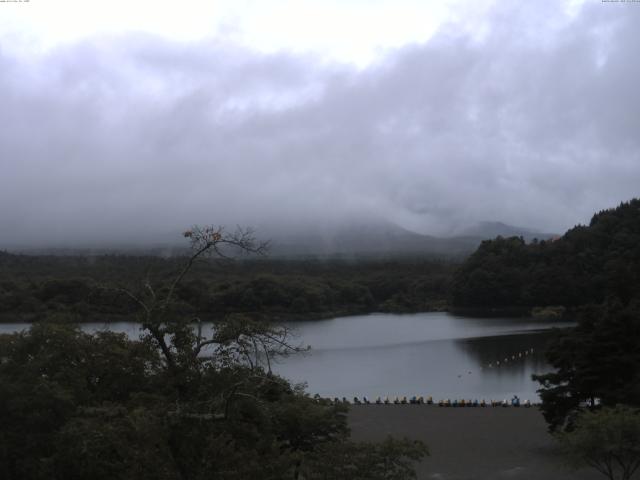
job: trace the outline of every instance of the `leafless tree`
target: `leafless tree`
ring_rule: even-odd
[[[203,334],[200,318],[195,318],[190,322],[172,315],[171,308],[175,300],[176,290],[198,260],[208,257],[228,258],[243,254],[255,254],[264,255],[269,243],[256,241],[252,230],[239,227],[230,234],[221,226],[196,226],[182,233],[188,239],[191,249],[189,254],[166,288],[157,288],[148,276],[144,281],[142,287],[136,292],[128,288],[119,288],[119,291],[133,300],[139,308],[138,318],[141,324],[144,335],[159,348],[169,369],[175,369],[182,364],[195,362],[203,348],[217,341],[213,338],[208,338]],[[194,321],[198,326],[196,333],[192,327]]]
[[[235,401],[241,398],[250,398],[254,401],[261,402],[255,393],[270,383],[281,385],[283,381],[272,375],[272,362],[275,357],[287,355],[309,349],[290,344],[291,332],[287,326],[275,326],[263,321],[256,321],[240,315],[233,315],[217,322],[209,335],[203,331],[203,323],[200,318],[185,319],[176,314],[173,308],[177,289],[197,262],[208,256],[216,258],[231,258],[246,254],[265,255],[268,246],[267,242],[256,242],[252,230],[239,228],[228,234],[223,227],[195,226],[182,234],[190,243],[191,251],[169,282],[155,287],[148,276],[135,293],[130,288],[120,288],[121,292],[133,300],[139,307],[138,318],[142,326],[142,339],[160,350],[166,368],[178,394],[174,415],[185,416],[201,419],[226,419]],[[191,402],[189,412],[180,400],[188,390],[188,379],[200,374],[209,368],[229,372],[237,368],[248,369],[248,374],[238,375],[237,379],[200,407]]]

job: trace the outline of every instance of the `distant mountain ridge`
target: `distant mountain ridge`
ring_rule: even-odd
[[[270,243],[269,255],[274,257],[335,256],[424,256],[460,257],[471,254],[483,240],[501,237],[522,237],[528,242],[535,238],[546,239],[553,237],[553,234],[540,233],[528,228],[518,227],[499,222],[482,222],[467,228],[452,236],[442,237],[423,234],[406,229],[389,221],[375,220],[301,226],[291,232],[287,228],[257,229],[256,235],[259,240],[269,239]],[[111,254],[149,255],[167,257],[185,254],[188,247],[181,243],[181,237],[176,233],[176,240],[172,242],[167,234],[165,244],[146,245],[142,244],[97,246],[12,248],[8,250],[29,254],[67,256],[80,255],[91,256]]]
[[[555,233],[547,233],[541,232],[528,228],[515,226],[495,221],[483,221],[462,230],[456,236],[474,237],[483,239],[492,239],[499,236],[506,237],[522,237],[527,241],[531,241],[535,239],[544,240],[559,236]]]
[[[509,237],[513,236],[522,237],[527,241],[552,238],[554,234],[543,234],[530,229],[517,227],[498,222],[483,222],[464,230],[458,235],[447,237],[441,237],[417,233],[392,223],[378,221],[379,222],[345,224],[329,231],[272,237],[272,246],[271,253],[275,255],[352,255],[360,254],[369,255],[410,255],[465,256],[473,252],[483,240],[494,238],[498,236]]]

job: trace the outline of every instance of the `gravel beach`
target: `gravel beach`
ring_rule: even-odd
[[[429,446],[430,454],[417,467],[418,479],[459,480],[487,480],[504,479],[527,480],[595,480],[604,478],[601,474],[588,468],[577,471],[569,470],[558,455],[554,440],[547,432],[545,421],[537,408],[490,407],[486,408],[451,408],[423,405],[355,405],[350,408],[349,419],[353,439],[373,441],[385,438],[388,434],[422,440]]]

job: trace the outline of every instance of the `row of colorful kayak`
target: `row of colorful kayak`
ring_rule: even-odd
[[[436,404],[441,407],[519,407],[521,406],[527,408],[533,406],[529,400],[522,401],[515,395],[509,402],[507,399],[499,400],[491,400],[487,401],[483,399],[479,401],[477,399],[473,400],[444,399],[440,400],[436,403],[431,396],[426,397],[420,396],[404,397],[378,397],[374,400],[370,400],[365,396],[361,399],[355,396],[351,401],[345,397],[334,397],[327,400],[334,404],[343,404],[366,405],[370,404],[385,405],[396,404],[394,405],[421,404],[433,405]],[[316,401],[321,399],[320,395],[315,395]]]
[[[463,399],[459,401],[455,399],[452,401],[449,399],[445,400],[441,400],[438,402],[438,406],[445,407],[507,407],[511,406],[514,407],[523,407],[528,408],[532,406],[531,402],[528,399],[521,402],[519,398],[515,397],[509,401],[506,398],[501,401],[495,400],[486,401],[483,399],[479,403],[477,399],[472,401]]]

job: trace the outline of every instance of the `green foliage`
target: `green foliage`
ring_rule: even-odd
[[[615,297],[627,305],[640,291],[640,199],[634,199],[613,209],[600,212],[593,217],[589,226],[578,226],[570,230],[561,238],[551,241],[536,241],[526,244],[522,238],[499,238],[483,242],[474,254],[466,260],[455,274],[452,286],[452,302],[454,306],[484,309],[511,307],[519,307],[526,309],[537,306],[559,305],[574,307],[594,303],[602,303],[606,298]]]
[[[54,477],[68,479],[83,479],[146,478],[169,479],[174,478],[174,467],[170,461],[172,452],[168,445],[167,433],[161,417],[151,414],[145,408],[129,409],[118,406],[104,406],[106,407],[86,408],[76,413],[59,431],[55,439],[56,451],[51,463]]]
[[[35,324],[29,332],[0,336],[0,423],[3,427],[0,437],[0,464],[5,466],[6,474],[3,478],[44,478],[52,474],[53,462],[60,444],[59,433],[71,421],[76,418],[80,407],[108,403],[126,403],[132,394],[152,391],[154,387],[149,371],[159,364],[158,357],[143,344],[129,341],[122,335],[106,333],[90,336],[69,325]]]
[[[412,478],[412,461],[420,459],[420,449],[411,442],[388,441],[380,445],[349,443],[345,406],[312,399],[280,378],[265,371],[254,360],[253,364],[227,353],[229,349],[241,350],[238,338],[257,338],[269,332],[263,323],[242,326],[239,318],[233,324],[222,329],[216,341],[218,348],[214,356],[171,367],[150,340],[133,341],[114,333],[85,334],[72,325],[37,324],[29,331],[0,337],[0,476],[11,480],[34,479],[134,478],[173,479],[185,478],[262,479],[296,478],[293,472],[308,472],[308,478]],[[343,465],[328,477],[318,476],[326,464],[333,463],[338,451]],[[355,467],[362,476],[348,476]]]
[[[592,405],[597,401],[610,406],[620,403],[640,406],[640,354],[637,347],[640,343],[640,199],[634,199],[613,209],[602,211],[593,216],[589,226],[577,226],[558,239],[551,241],[536,241],[526,244],[522,238],[501,238],[483,242],[475,253],[468,258],[455,273],[452,288],[452,302],[455,308],[463,307],[485,311],[505,310],[514,307],[522,313],[533,312],[537,317],[559,318],[567,312],[579,322],[577,328],[562,332],[548,350],[547,357],[556,371],[543,375],[533,375],[541,384],[542,409],[551,430],[571,428],[575,415],[588,403]]]
[[[318,318],[378,311],[405,312],[440,310],[446,308],[451,276],[455,265],[449,262],[418,259],[343,261],[255,259],[221,263],[216,259],[207,259],[193,266],[187,279],[178,285],[171,307],[175,314],[213,320],[229,314],[247,314],[268,320]],[[37,321],[54,313],[71,321],[107,321],[132,319],[139,306],[121,290],[126,289],[139,295],[141,286],[125,280],[154,277],[156,289],[167,288],[188,257],[181,256],[169,258],[108,255],[92,257],[64,257],[13,255],[5,253],[0,258],[0,321]]]
[[[564,332],[548,347],[547,358],[556,370],[544,375],[535,375],[534,379],[541,383],[542,410],[552,430],[562,427],[571,428],[573,417],[585,403],[594,404],[596,399],[604,405],[612,406],[621,403],[640,406],[640,319],[640,304],[636,303],[626,306],[617,301],[603,306],[586,309],[582,314],[576,328]]]
[[[559,434],[557,436],[569,461],[575,466],[589,465],[610,479],[629,480],[640,465],[640,413],[636,410],[621,405],[614,408],[606,408],[593,412],[584,412],[577,418],[575,427],[572,431]]]
[[[92,335],[83,332],[74,324],[35,323],[29,331],[0,336],[0,476],[9,480],[72,479],[149,479],[176,480],[233,479],[278,480],[284,478],[346,478],[399,479],[414,478],[411,462],[423,458],[424,446],[409,442],[388,440],[380,445],[349,442],[345,406],[312,399],[300,388],[271,373],[271,358],[301,350],[288,342],[288,330],[234,314],[217,323],[212,332],[203,332],[202,322],[188,323],[178,313],[182,307],[179,292],[198,299],[198,282],[184,285],[182,281],[200,256],[232,247],[245,252],[260,252],[247,230],[228,235],[220,228],[194,228],[184,233],[195,249],[175,275],[158,284],[147,278],[137,290],[118,289],[132,304],[143,330],[139,340],[130,340],[123,334],[102,332]],[[85,300],[86,290],[82,282],[51,281],[38,290],[43,301],[66,299]],[[259,292],[270,291],[267,297],[251,293],[262,302],[280,294],[277,283],[258,279]],[[343,468],[322,477],[322,473],[340,451]],[[15,291],[13,284],[4,291]]]
[[[428,454],[428,449],[422,442],[405,439],[397,440],[389,436],[381,443],[362,443],[346,442],[342,444],[324,444],[312,455],[309,465],[309,471],[305,473],[305,478],[312,480],[398,480],[416,478],[413,463],[420,460]]]

